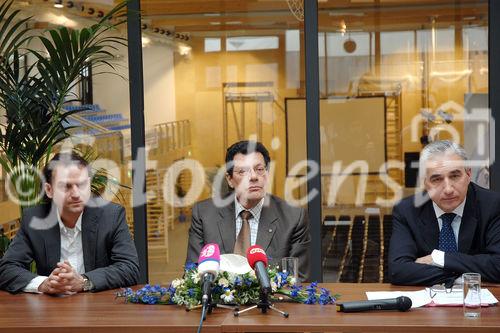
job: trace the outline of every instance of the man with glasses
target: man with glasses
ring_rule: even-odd
[[[467,163],[467,156],[465,150],[457,144],[449,141],[437,141],[425,146],[420,157],[420,173],[426,192],[405,199],[393,208],[393,229],[389,251],[389,267],[390,279],[393,284],[416,285],[431,285],[443,283],[451,286],[454,280],[463,273],[470,272],[480,273],[484,281],[500,283],[500,194],[483,188],[471,182],[471,170]]]
[[[23,291],[36,293],[72,295],[79,292],[104,290],[133,285],[137,283],[139,276],[139,267],[137,253],[126,223],[124,208],[99,198],[91,198],[89,167],[86,161],[76,153],[60,153],[55,155],[44,169],[46,203],[33,207],[24,209],[20,228],[4,256],[0,261],[0,289],[15,293]],[[31,273],[30,266],[33,261],[36,265],[37,274]]]
[[[201,249],[206,243],[219,243],[221,253],[234,253],[244,255],[248,247],[255,244],[259,245],[264,249],[272,264],[278,264],[282,257],[297,257],[299,261],[299,275],[300,279],[306,279],[308,274],[308,249],[310,242],[310,238],[307,214],[303,208],[293,207],[277,197],[266,193],[266,187],[268,182],[270,158],[268,151],[260,142],[250,141],[240,141],[228,148],[226,154],[226,179],[229,186],[233,191],[222,206],[212,198],[196,203],[193,207],[186,262],[196,262]]]

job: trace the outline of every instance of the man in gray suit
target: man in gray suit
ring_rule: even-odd
[[[208,199],[197,203],[193,207],[186,262],[196,262],[199,254],[203,246],[208,243],[219,243],[221,253],[235,253],[243,255],[248,247],[255,244],[259,245],[264,249],[272,264],[279,264],[281,258],[291,256],[299,258],[299,277],[307,280],[308,272],[310,236],[307,215],[303,208],[290,206],[286,202],[275,196],[266,193],[266,187],[268,180],[270,159],[268,151],[260,142],[250,141],[241,141],[232,145],[226,152],[226,179],[230,188],[235,191],[225,200],[226,204],[222,206],[212,199]]]
[[[138,257],[126,223],[124,207],[96,198],[91,198],[89,168],[87,162],[75,153],[57,153],[44,170],[45,183],[44,187],[49,203],[25,209],[21,221],[21,227],[0,262],[0,289],[15,293],[23,291],[51,294],[73,294],[85,291],[96,291],[133,285],[137,283],[139,275]],[[33,274],[30,270],[31,261],[36,262],[37,274]]]

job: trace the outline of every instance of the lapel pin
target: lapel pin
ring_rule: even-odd
[[[270,234],[273,230],[271,229],[270,229],[268,230]]]

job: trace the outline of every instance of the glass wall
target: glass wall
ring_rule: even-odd
[[[268,191],[288,200],[294,204],[300,204],[299,197],[306,195],[294,176],[288,177],[287,156],[289,148],[286,121],[286,100],[290,98],[304,98],[303,23],[294,16],[285,2],[249,1],[228,1],[208,2],[201,6],[198,1],[164,1],[160,4],[145,1],[141,4],[147,18],[150,13],[152,19],[143,21],[143,39],[146,127],[148,166],[147,172],[149,275],[150,283],[164,283],[182,275],[186,253],[192,206],[196,201],[226,194],[228,189],[224,177],[224,160],[226,148],[239,140],[256,139],[262,142],[270,152],[272,162],[270,171]],[[305,148],[305,140],[299,144]],[[300,124],[302,132],[306,125]]]
[[[387,282],[387,252],[391,229],[391,210],[398,200],[419,190],[415,163],[424,144],[433,140],[449,138],[461,143],[478,163],[473,169],[473,181],[489,187],[490,115],[488,109],[488,4],[486,0],[356,1],[318,1],[318,50],[319,56],[321,164],[306,168],[306,102],[303,10],[297,1],[213,1],[143,0],[141,4],[146,147],[143,151],[147,171],[132,184],[131,171],[135,164],[131,156],[130,113],[127,50],[126,46],[113,50],[115,67],[110,74],[100,68],[88,68],[82,72],[83,81],[75,90],[76,101],[67,104],[70,109],[86,106],[72,118],[78,126],[71,134],[90,134],[90,145],[95,151],[96,167],[106,168],[123,187],[113,187],[107,198],[125,205],[131,232],[133,228],[131,188],[147,186],[141,202],[147,202],[147,236],[150,282],[164,284],[182,275],[193,202],[227,193],[223,167],[226,148],[237,140],[256,139],[264,143],[271,155],[269,191],[293,204],[306,207],[308,200],[307,179],[321,169],[322,191],[322,221],[312,221],[311,226],[322,229],[322,264],[325,282]],[[77,28],[90,25],[111,8],[107,5],[84,1],[56,8],[48,1],[34,1],[40,5],[18,4],[26,15],[34,15],[35,28],[41,31],[52,23]],[[1,223],[9,229],[9,238],[17,231],[18,210],[1,190],[2,202],[11,214]],[[125,28],[113,32],[114,36],[126,37]]]
[[[488,7],[486,1],[416,1],[380,2],[377,6],[367,3],[343,7],[330,2],[320,3],[319,22],[319,51],[321,99],[320,107],[322,144],[323,254],[324,280],[330,282],[386,282],[388,241],[391,233],[391,209],[398,200],[420,190],[417,178],[417,166],[411,163],[418,161],[420,151],[426,143],[440,139],[451,139],[462,144],[478,163],[473,172],[473,181],[488,187],[489,148],[488,144],[489,112],[485,109],[488,105]]]

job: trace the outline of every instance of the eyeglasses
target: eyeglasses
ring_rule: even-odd
[[[238,176],[243,177],[249,175],[251,170],[253,170],[251,168],[237,168],[239,169],[234,169],[234,174],[235,172]],[[253,169],[256,175],[261,176],[262,176],[267,172],[267,168],[263,166],[257,166],[253,168]]]
[[[452,293],[454,290],[453,291],[454,286],[448,287],[447,287],[443,284],[442,284],[433,285],[433,286],[427,289],[429,289],[429,295],[432,300],[436,295],[445,293],[448,294]],[[460,290],[459,286],[455,286],[455,291],[459,291]]]

